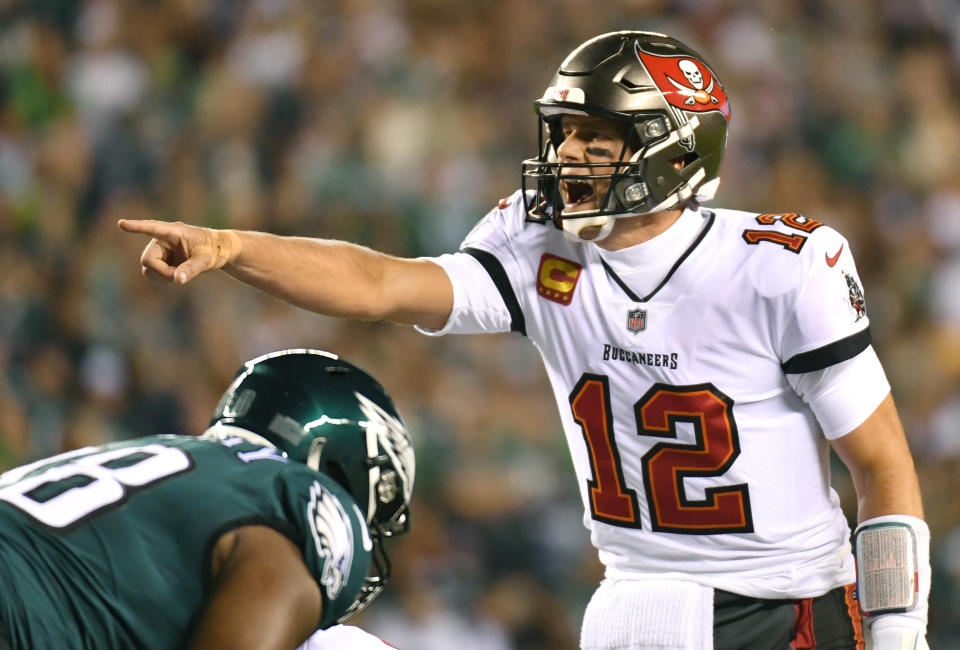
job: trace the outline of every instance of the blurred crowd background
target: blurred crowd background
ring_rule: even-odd
[[[138,257],[146,240],[117,231],[116,218],[149,218],[353,240],[402,256],[451,252],[478,218],[519,186],[520,160],[535,153],[537,123],[531,106],[567,52],[594,34],[619,29],[649,29],[673,34],[703,52],[731,96],[733,119],[717,205],[756,211],[801,213],[835,226],[849,238],[863,279],[876,347],[887,370],[915,454],[933,538],[934,583],[929,638],[933,647],[960,647],[960,241],[960,4],[953,0],[308,0],[0,0],[0,469],[75,447],[149,433],[200,433],[237,365],[251,356],[279,348],[307,346],[333,350],[375,374],[391,393],[416,438],[419,464],[411,535],[392,544],[395,581],[360,624],[409,650],[575,649],[584,605],[602,574],[581,523],[582,507],[544,371],[534,348],[517,335],[428,339],[403,326],[343,322],[309,314],[210,273],[184,288],[150,282],[140,275]],[[837,462],[834,480],[852,518],[856,509],[848,477]]]

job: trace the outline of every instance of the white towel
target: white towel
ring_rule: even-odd
[[[605,579],[594,594],[586,609],[581,636],[582,650],[713,650],[713,589],[692,582],[673,580],[617,580]]]

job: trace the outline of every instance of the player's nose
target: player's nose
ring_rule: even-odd
[[[573,162],[582,160],[584,151],[585,143],[577,134],[577,131],[572,131],[566,136],[557,149],[558,158],[562,161]]]

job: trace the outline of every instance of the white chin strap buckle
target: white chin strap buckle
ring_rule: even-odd
[[[918,566],[916,536],[914,530],[907,523],[886,522],[861,526],[856,533],[855,546],[858,597],[862,611],[869,616],[887,613],[906,612],[916,607],[918,603]]]
[[[592,216],[594,217],[568,218],[560,220],[565,237],[569,240],[580,243],[600,241],[609,235],[614,225],[614,218],[610,216]]]

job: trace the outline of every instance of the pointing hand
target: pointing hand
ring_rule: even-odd
[[[137,220],[119,219],[118,226],[126,232],[147,234],[152,237],[140,257],[141,269],[144,275],[153,279],[174,281],[182,285],[203,272],[222,267],[234,261],[240,253],[241,243],[239,236],[233,231],[198,227],[178,222],[168,222],[152,220]]]

